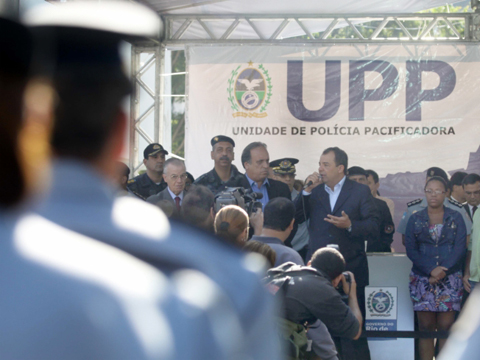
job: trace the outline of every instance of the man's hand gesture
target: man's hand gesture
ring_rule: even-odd
[[[339,228],[346,229],[348,229],[352,224],[351,220],[350,220],[348,215],[343,211],[342,210],[342,215],[343,216],[339,217],[329,214],[326,216],[328,217],[323,219]]]

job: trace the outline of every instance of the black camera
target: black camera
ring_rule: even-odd
[[[260,193],[257,193],[252,191],[251,189],[247,190],[242,187],[232,187],[227,189],[215,196],[214,205],[214,210],[216,214],[222,207],[229,205],[236,205],[242,208],[246,211],[249,216],[253,213],[257,211],[258,208],[262,209],[262,202],[256,201],[264,196]]]
[[[347,304],[348,304],[348,296],[349,295],[345,294],[343,287],[343,282],[341,281],[338,285],[336,289],[340,294],[343,301]],[[349,289],[351,289],[351,277],[349,273],[348,272],[344,272],[341,274],[343,274],[346,281],[349,285]]]

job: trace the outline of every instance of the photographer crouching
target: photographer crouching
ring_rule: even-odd
[[[304,338],[304,345],[300,339],[292,348],[297,348],[297,353],[289,351],[289,359],[306,359],[306,341],[305,328],[319,320],[326,325],[331,335],[356,340],[361,336],[363,318],[357,300],[355,278],[351,272],[345,272],[345,260],[338,250],[329,247],[316,250],[307,266],[300,266],[289,262],[270,270],[267,278],[269,291],[273,294],[281,293],[284,306],[283,337],[288,341],[293,337]],[[348,307],[342,299],[341,295],[336,288],[341,283],[343,291],[348,297]],[[344,274],[348,274],[350,281],[346,280]]]

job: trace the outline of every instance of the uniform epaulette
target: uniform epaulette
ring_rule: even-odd
[[[423,199],[422,198],[418,198],[420,199],[417,199],[407,203],[407,207],[410,207],[417,204],[421,203]]]
[[[134,179],[132,179],[128,181],[127,184],[131,184],[136,182],[136,180]]]
[[[132,194],[133,194],[139,198],[146,201],[146,198],[136,192],[132,190],[130,190]]]
[[[462,204],[457,201],[453,199],[449,198],[448,200],[450,204],[451,203],[453,205],[458,206],[456,207],[462,208],[463,206]]]

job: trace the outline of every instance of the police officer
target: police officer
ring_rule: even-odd
[[[215,195],[229,187],[241,187],[243,176],[232,163],[234,159],[234,150],[235,144],[234,140],[229,137],[222,135],[218,135],[211,139],[212,150],[211,153],[211,159],[214,160],[214,168],[210,171],[200,176],[194,183],[196,185],[201,185],[205,186],[215,194]]]
[[[367,239],[367,252],[391,252],[391,248],[390,246],[393,241],[393,236],[395,227],[393,221],[390,211],[386,202],[378,198],[373,197],[375,205],[377,209],[379,221],[379,235]],[[368,186],[368,180],[367,182],[368,175],[367,171],[362,168],[357,166],[354,166],[348,169],[348,177],[349,179]]]
[[[168,151],[163,148],[163,146],[157,143],[152,143],[145,148],[144,153],[144,158],[143,162],[146,168],[146,172],[137,176],[128,182],[127,188],[136,195],[144,199],[148,198],[149,196],[156,195],[167,187],[167,185],[163,178],[163,169],[165,161],[165,155],[168,155]]]
[[[160,19],[156,13],[134,2],[76,2],[50,7],[37,15],[36,27],[53,35],[38,37],[42,42],[38,47],[44,53],[51,48],[54,59],[46,64],[55,71],[53,76],[58,96],[52,140],[53,149],[57,156],[54,162],[51,188],[36,210],[53,222],[119,248],[163,270],[189,269],[171,276],[181,282],[192,296],[187,300],[195,309],[178,307],[179,311],[167,313],[168,319],[177,318],[170,325],[180,328],[172,334],[167,331],[163,332],[163,339],[158,339],[148,332],[142,332],[144,342],[155,348],[171,340],[178,352],[172,356],[176,359],[206,358],[211,359],[249,358],[254,359],[279,358],[273,322],[273,300],[267,297],[251,264],[242,254],[213,240],[207,235],[177,223],[170,223],[160,209],[143,201],[126,197],[114,198],[110,177],[114,170],[115,160],[121,154],[127,128],[121,104],[132,87],[123,71],[119,50],[120,40],[128,36],[155,37],[160,33]],[[157,320],[146,311],[136,315],[148,322]],[[148,156],[155,151],[164,152],[160,144],[153,144]],[[194,286],[199,287],[207,297],[198,295]],[[147,292],[162,295],[154,288],[147,288]],[[183,278],[193,271],[197,279]],[[192,321],[202,325],[201,330],[193,326]],[[145,285],[150,280],[145,277]]]
[[[273,179],[280,181],[288,185],[291,193],[291,200],[293,201],[299,193],[293,186],[295,181],[296,171],[295,165],[300,161],[294,158],[283,158],[270,162],[270,166],[273,174]],[[296,233],[290,244],[285,244],[290,246],[300,254],[304,261],[308,250],[309,233],[308,232],[308,220],[298,225],[298,228]]]
[[[410,201],[407,205],[407,209],[404,213],[400,222],[398,226],[397,231],[402,234],[402,242],[405,243],[405,237],[406,227],[409,219],[412,214],[423,209],[427,207],[427,202],[425,197]],[[467,242],[471,233],[472,223],[465,210],[461,204],[454,200],[445,197],[444,206],[460,212],[461,213],[466,226],[467,232]],[[431,177],[435,176],[439,176],[443,178],[448,184],[449,181],[448,176],[445,171],[437,167],[432,167],[427,170],[426,182]]]

